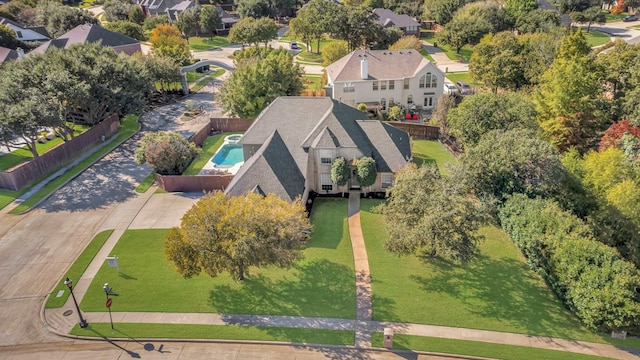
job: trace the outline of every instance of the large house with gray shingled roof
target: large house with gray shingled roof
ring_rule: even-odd
[[[409,16],[405,14],[397,14],[389,9],[381,8],[377,8],[372,11],[378,16],[377,23],[384,27],[388,27],[395,26],[399,28],[403,31],[404,35],[410,35],[420,37],[420,30],[421,26],[418,22]]]
[[[371,109],[379,109],[385,112],[389,106],[397,104],[407,109],[411,109],[431,111],[436,107],[439,99],[443,94],[445,74],[436,66],[414,49],[402,50],[358,50],[354,51],[326,67],[328,80],[327,85],[327,93],[333,98],[354,107],[361,103],[365,104]]]
[[[380,121],[368,119],[366,114],[352,107],[326,97],[279,97],[270,104],[256,119],[240,140],[245,162],[227,188],[226,193],[236,197],[251,191],[262,194],[273,193],[290,202],[299,197],[305,202],[311,191],[320,194],[337,194],[358,188],[361,192],[383,192],[392,185],[395,172],[404,167],[411,157],[410,139],[407,133]],[[331,170],[334,159],[341,157],[346,159],[353,174],[358,160],[366,156],[375,159],[377,174],[376,183],[365,189],[360,187],[354,174],[345,186],[338,186],[331,181]]]
[[[68,48],[75,44],[102,42],[101,45],[113,48],[117,52],[124,53],[128,55],[132,55],[137,52],[141,52],[141,46],[139,41],[119,33],[111,31],[99,25],[89,24],[84,24],[76,27],[55,39],[46,41],[28,54],[37,54],[46,52],[50,47],[63,48]]]

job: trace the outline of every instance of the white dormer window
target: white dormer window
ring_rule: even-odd
[[[322,165],[331,165],[333,161],[333,151],[329,150],[320,150],[320,161]]]

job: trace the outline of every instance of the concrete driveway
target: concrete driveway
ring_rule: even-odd
[[[62,340],[45,329],[40,314],[45,298],[98,230],[118,227],[124,215],[139,215],[127,213],[139,195],[135,191],[135,187],[151,170],[145,165],[136,165],[132,154],[146,131],[173,130],[187,135],[200,128],[209,115],[214,116],[220,112],[213,106],[213,86],[207,86],[197,93],[170,105],[148,112],[141,117],[142,131],[134,136],[56,192],[38,208],[24,215],[0,214],[0,325],[0,346],[23,344],[32,344]],[[152,221],[156,226],[177,224],[183,212],[195,201],[192,197],[176,199],[169,193],[153,202],[153,211],[146,211],[139,221],[141,227]],[[202,107],[208,114],[187,122],[178,121],[177,117],[187,108],[186,100],[192,100],[195,107]],[[170,209],[180,208],[177,212]]]

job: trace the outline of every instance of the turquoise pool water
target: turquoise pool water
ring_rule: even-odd
[[[238,144],[225,144],[220,148],[211,161],[217,166],[227,166],[229,167],[244,161],[242,147],[242,145]]]

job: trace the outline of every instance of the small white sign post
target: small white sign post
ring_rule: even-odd
[[[110,256],[112,257],[107,257],[106,259],[109,267],[114,267],[116,268],[118,273],[120,273],[118,262],[117,263],[118,257],[116,256]]]

